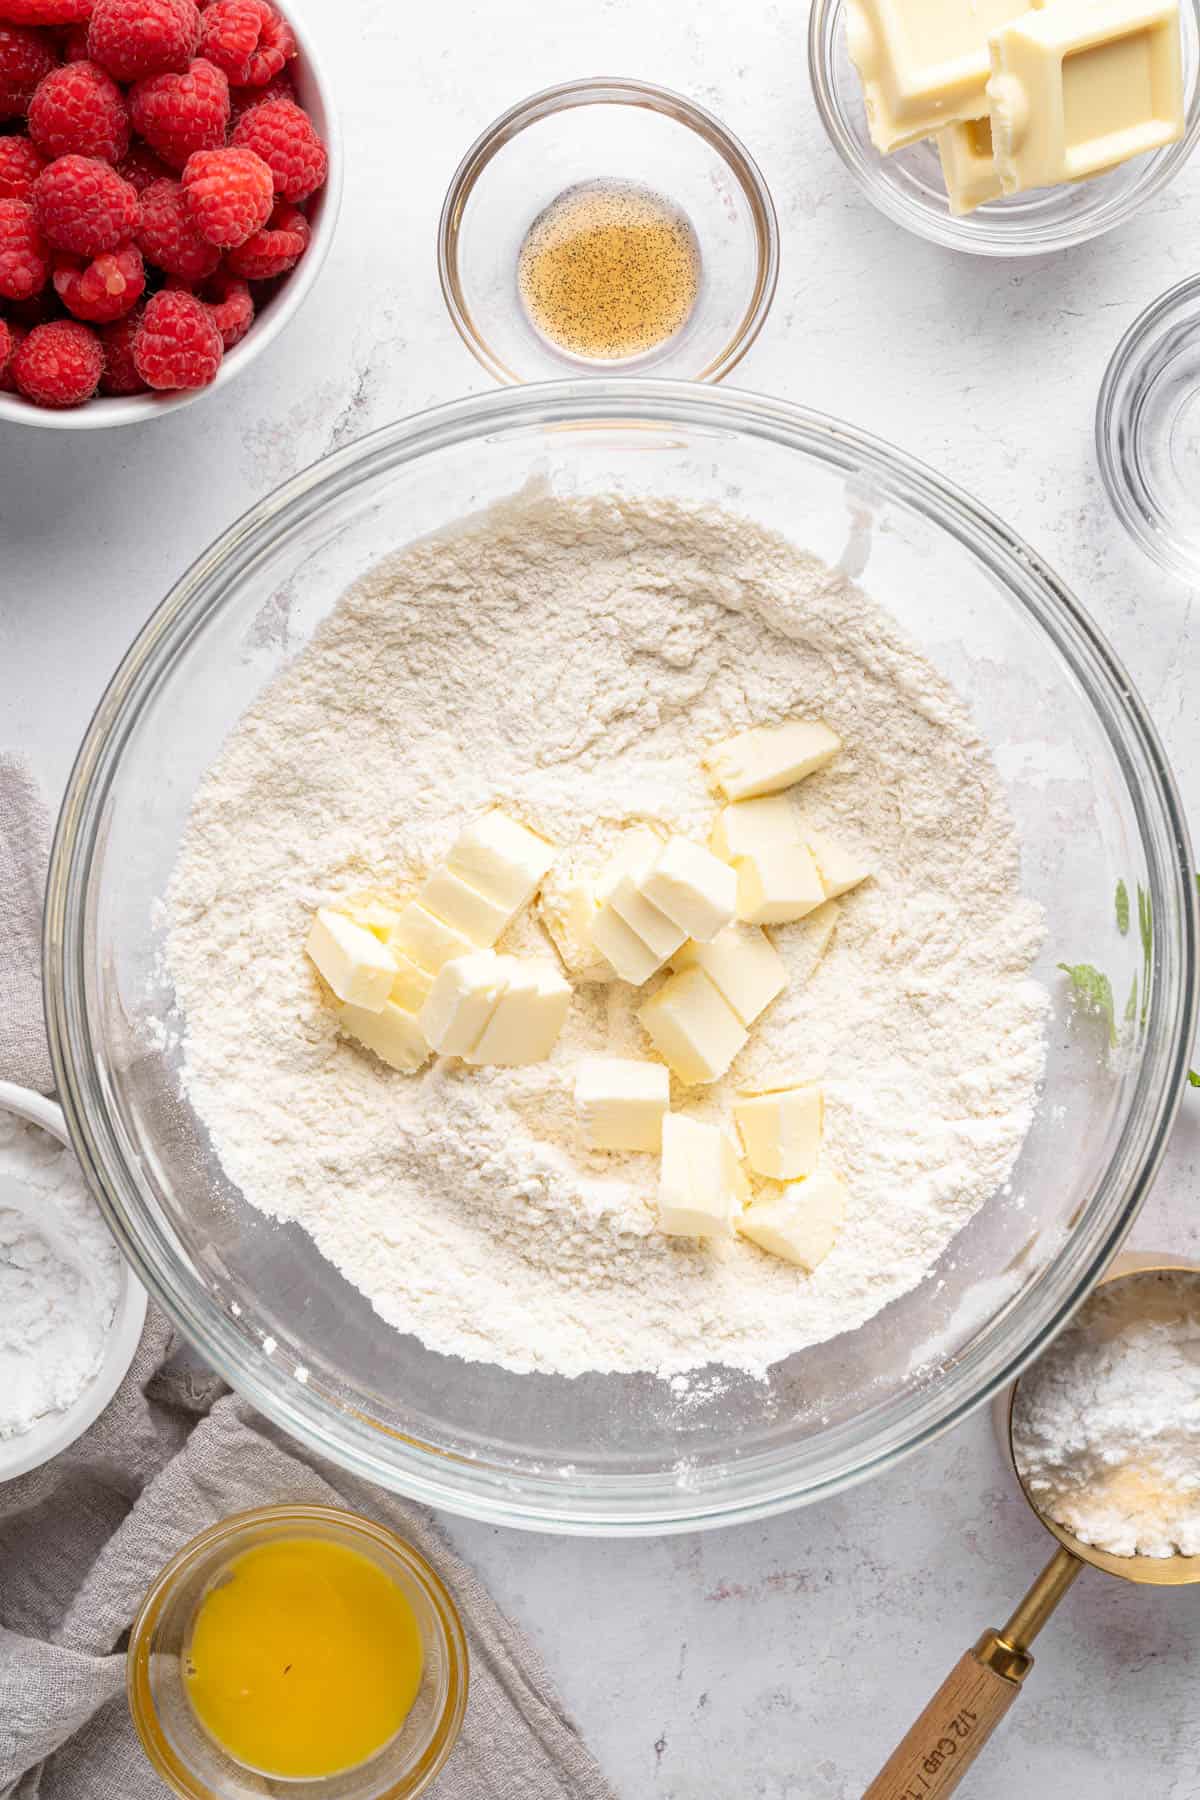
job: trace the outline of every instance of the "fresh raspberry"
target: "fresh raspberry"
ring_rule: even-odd
[[[214,272],[220,260],[220,251],[199,235],[186,202],[181,184],[173,180],[153,182],[141,195],[141,223],[137,233],[137,241],[146,259],[167,274],[189,282],[198,282]]]
[[[128,153],[117,166],[118,173],[140,194],[153,182],[165,179],[173,179],[173,174],[148,146],[136,140],[132,145]]]
[[[101,392],[107,395],[118,396],[145,391],[146,384],[138,373],[134,363],[134,344],[142,319],[142,310],[136,309],[113,323],[103,326],[100,335],[104,353],[105,365],[101,381]]]
[[[0,199],[9,198],[30,201],[34,183],[45,164],[41,154],[28,138],[16,136],[0,138]]]
[[[285,273],[297,263],[307,247],[311,228],[305,215],[296,208],[281,202],[275,209],[265,227],[226,255],[226,266],[230,273],[252,281],[268,280]]]
[[[14,347],[8,324],[0,317],[0,376],[2,376],[7,366]]]
[[[255,306],[248,286],[245,281],[233,275],[225,269],[221,269],[200,289],[200,295],[221,335],[225,351],[230,350],[246,335],[255,316]]]
[[[231,140],[234,145],[255,151],[271,167],[276,193],[283,199],[296,202],[308,196],[326,180],[328,161],[326,150],[306,114],[292,101],[283,99],[265,102],[245,113],[235,127]]]
[[[81,404],[97,391],[103,368],[103,353],[98,336],[86,326],[72,320],[59,320],[35,327],[19,346],[12,363],[12,373],[18,391],[37,405],[53,408],[63,408]]]
[[[146,278],[142,254],[134,244],[126,244],[113,251],[108,251],[89,262],[61,253],[54,261],[53,286],[63,304],[72,315],[88,322],[100,324],[112,322],[131,311],[145,290]]]
[[[223,355],[222,337],[208,310],[193,294],[167,289],[149,300],[134,342],[135,369],[148,386],[159,390],[200,388],[215,380]]]
[[[8,337],[9,351],[7,362],[0,364],[0,392],[17,392],[12,370],[12,363],[18,348],[28,334],[23,326],[10,320],[4,327]]]
[[[193,0],[96,0],[87,32],[90,56],[119,81],[129,82],[164,71],[183,71],[196,50],[200,31],[200,17]]]
[[[130,134],[129,112],[123,94],[109,74],[91,61],[64,64],[46,76],[35,91],[29,106],[29,134],[48,157],[70,154],[98,157],[110,163],[118,163],[128,150]]]
[[[82,156],[61,156],[42,171],[35,183],[33,205],[39,229],[51,245],[89,259],[132,238],[139,223],[139,200],[136,191],[106,162]]]
[[[85,22],[81,22],[68,28],[63,34],[60,40],[60,60],[64,63],[72,63],[90,59],[87,37],[89,28]]]
[[[272,171],[254,152],[233,147],[193,153],[185,166],[182,177],[185,199],[198,232],[208,241],[223,249],[241,244],[268,221],[274,202]]]
[[[290,70],[286,69],[264,86],[231,86],[231,123],[235,124],[251,108],[275,99],[289,99],[296,103],[296,92]]]
[[[41,80],[58,64],[51,38],[34,29],[0,22],[0,119],[24,117],[33,93]]]
[[[201,58],[192,61],[184,73],[163,73],[138,82],[130,91],[130,104],[135,128],[170,168],[180,171],[193,151],[220,147],[225,142],[230,107],[228,83],[223,73]]]
[[[0,200],[0,295],[10,300],[22,300],[39,292],[46,282],[49,272],[49,251],[35,220],[33,208],[29,203],[14,199]]]
[[[95,0],[0,0],[0,14],[5,21],[32,26],[58,26],[69,25],[89,18]]]
[[[297,44],[290,26],[265,0],[215,0],[204,12],[201,25],[201,52],[225,73],[231,84],[262,87],[272,80],[297,53]]]

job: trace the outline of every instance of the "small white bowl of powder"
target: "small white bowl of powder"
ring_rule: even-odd
[[[147,1305],[146,1293],[131,1274],[89,1192],[69,1144],[61,1109],[38,1094],[0,1081],[0,1483],[33,1469],[65,1450],[93,1423],[113,1396],[131,1362],[141,1336]]]

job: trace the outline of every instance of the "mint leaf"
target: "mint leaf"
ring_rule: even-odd
[[[1128,1025],[1136,1018],[1138,991],[1138,976],[1135,970],[1128,1000],[1126,1005],[1123,1022]]]
[[[1058,967],[1068,975],[1079,1002],[1102,1016],[1107,1023],[1110,1046],[1115,1047],[1118,1041],[1112,988],[1109,978],[1091,965],[1085,964],[1070,965],[1059,962]]]
[[[1200,1073],[1194,1070],[1189,1070],[1188,1075],[1189,1084],[1194,1087],[1200,1088]]]
[[[1116,919],[1119,931],[1123,935],[1127,934],[1130,920],[1130,906],[1128,890],[1123,879],[1119,879],[1115,891],[1115,905]]]

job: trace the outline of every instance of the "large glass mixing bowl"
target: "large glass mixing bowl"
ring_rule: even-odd
[[[282,1428],[351,1471],[438,1505],[492,1520],[581,1532],[669,1530],[753,1516],[824,1495],[893,1463],[1006,1383],[1089,1291],[1144,1199],[1182,1093],[1196,1010],[1196,924],[1191,857],[1176,790],[1142,703],[1085,612],[1027,546],[965,496],[898,452],[840,423],[752,395],[655,381],[590,379],[472,397],[381,431],[303,473],[246,515],[188,572],[150,620],[115,676],[80,751],[57,832],[47,906],[47,1004],[58,1083],[75,1146],[123,1247],[141,1278],[200,1352]],[[1024,888],[1046,907],[1048,934],[1039,972],[1053,997],[1045,1094],[1011,1182],[951,1244],[926,1282],[856,1332],[795,1355],[763,1382],[711,1369],[682,1388],[649,1376],[526,1376],[438,1355],[384,1324],[296,1226],[272,1223],[240,1197],[181,1092],[157,908],[195,789],[239,715],[310,635],[344,588],[390,549],[538,478],[565,490],[714,502],[773,527],[857,575],[968,699],[996,758],[1022,838]],[[1095,964],[1113,984],[1121,1044],[1110,1050],[1105,1022],[1074,1005],[1057,962]],[[1124,881],[1133,919],[1122,933],[1113,896]],[[1120,1018],[1134,976],[1140,984],[1131,1022]]]

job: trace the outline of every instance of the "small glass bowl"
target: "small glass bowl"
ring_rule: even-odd
[[[1132,324],[1119,343],[1105,372],[1096,406],[1096,448],[1102,480],[1118,519],[1143,551],[1169,571],[1192,583],[1200,572],[1200,277],[1189,277],[1154,301]]]
[[[284,1785],[295,1800],[405,1800],[424,1792],[445,1764],[461,1729],[467,1699],[468,1655],[462,1624],[447,1590],[424,1558],[385,1528],[360,1515],[322,1506],[277,1504],[230,1516],[193,1539],[167,1564],[148,1591],[132,1629],[127,1656],[127,1691],[132,1718],[146,1755],[160,1778],[183,1800],[256,1800]],[[316,1780],[267,1777],[234,1762],[200,1726],[190,1706],[181,1673],[182,1654],[195,1610],[209,1582],[237,1556],[255,1546],[291,1537],[323,1538],[366,1555],[396,1582],[413,1608],[421,1633],[426,1665],[419,1694],[399,1733],[369,1760],[354,1769]]]
[[[960,217],[950,213],[937,147],[927,139],[884,157],[870,142],[861,82],[846,47],[845,0],[813,0],[809,22],[809,74],[819,113],[832,144],[869,199],[893,221],[936,244],[978,255],[1020,257],[1064,249],[1098,236],[1130,219],[1170,182],[1189,157],[1200,133],[1200,0],[1183,0],[1181,11],[1186,130],[1180,140],[1152,154],[1140,156],[1095,178],[998,199]]]
[[[471,146],[451,181],[439,223],[438,260],[442,291],[453,323],[468,347],[494,378],[508,385],[578,375],[650,374],[717,383],[738,363],[757,335],[772,303],[778,275],[778,230],[774,206],[761,173],[741,143],[705,109],[672,92],[633,80],[600,78],[566,83],[535,94],[504,112]],[[620,361],[584,359],[556,347],[535,330],[522,305],[517,286],[518,255],[534,219],[565,190],[594,179],[631,182],[649,188],[682,209],[695,231],[701,255],[700,287],[691,315],[679,333],[654,349]]]

